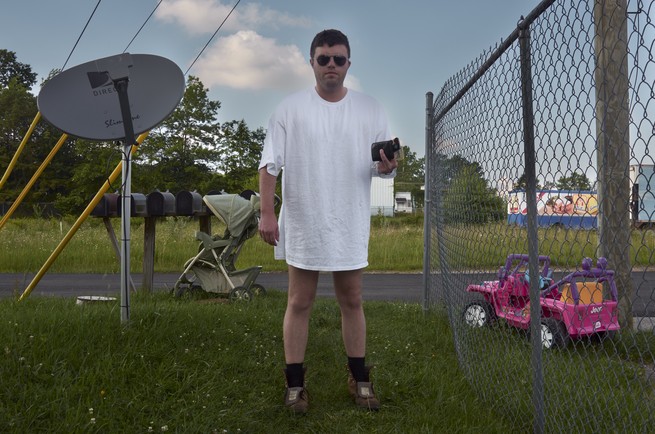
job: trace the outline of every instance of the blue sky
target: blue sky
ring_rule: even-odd
[[[218,121],[244,119],[251,128],[266,127],[269,116],[279,101],[292,91],[313,85],[313,75],[308,63],[310,41],[316,33],[326,28],[339,28],[349,37],[353,56],[346,85],[376,97],[387,109],[393,134],[420,156],[424,156],[425,116],[425,96],[428,91],[438,93],[445,81],[490,47],[509,35],[522,15],[526,15],[538,4],[539,0],[411,0],[405,1],[375,0],[335,0],[328,2],[305,0],[279,0],[275,2],[255,2],[242,0],[189,72],[200,79],[210,89],[209,98],[222,102]],[[39,83],[53,69],[63,67],[98,0],[9,0],[3,3],[3,12],[0,16],[0,47],[16,52],[19,61],[30,65],[37,74]],[[131,53],[154,54],[172,59],[185,73],[236,2],[223,0],[164,0],[127,50]],[[160,0],[102,0],[66,65],[66,69],[95,59],[122,53]]]

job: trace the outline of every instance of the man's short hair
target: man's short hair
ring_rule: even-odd
[[[340,31],[335,29],[328,29],[320,32],[315,36],[311,44],[310,51],[310,57],[313,58],[315,53],[316,47],[320,47],[327,44],[330,47],[337,45],[345,45],[347,49],[348,57],[350,59],[350,47],[349,42],[347,36]]]

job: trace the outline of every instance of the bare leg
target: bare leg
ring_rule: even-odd
[[[342,335],[347,356],[352,357],[364,357],[366,350],[366,324],[362,301],[362,283],[363,269],[358,270],[334,272],[333,279],[336,297],[340,307],[342,319]]]
[[[313,304],[316,294],[318,278],[318,271],[313,271],[305,270],[289,266],[289,282],[287,306],[284,318],[283,327],[283,333],[285,360],[287,364],[304,362],[305,353],[307,345],[308,336],[309,320]]]

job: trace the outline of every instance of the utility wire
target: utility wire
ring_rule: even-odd
[[[210,38],[189,67],[184,74],[186,76],[195,64],[196,62],[210,43],[216,35],[220,30],[240,2],[242,0],[238,0],[231,10]]]
[[[148,17],[146,19],[134,36],[130,41],[123,51],[124,54],[127,51],[129,47],[139,34],[149,20],[155,12],[162,2],[164,0],[159,0],[159,1]]]
[[[98,1],[90,16],[85,25],[72,49],[67,58],[64,64],[61,69],[63,71],[65,68],[70,58],[78,44],[88,25],[95,13],[98,7],[102,0],[98,0]]]

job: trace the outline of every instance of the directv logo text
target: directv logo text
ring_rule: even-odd
[[[93,91],[93,96],[99,96],[103,95],[112,94],[116,92],[112,81],[107,72],[87,72],[87,76],[90,84]]]

